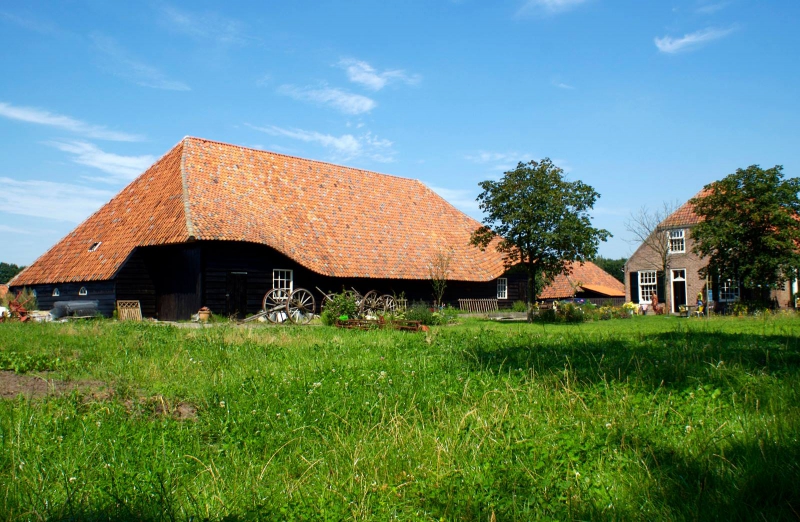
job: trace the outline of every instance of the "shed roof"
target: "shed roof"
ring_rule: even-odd
[[[490,281],[505,272],[502,257],[493,247],[482,251],[469,244],[470,234],[481,225],[447,202],[419,181],[192,137],[186,137],[107,203],[11,281],[16,286],[33,284],[112,279],[136,247],[181,243],[196,240],[246,241],[270,246],[316,272],[327,276],[409,279],[427,279],[430,259],[443,249],[452,250],[451,280]]]
[[[583,264],[577,263],[571,263],[572,272],[569,276],[562,274],[556,277],[552,283],[543,290],[539,297],[541,299],[556,299],[572,297],[577,292],[583,289],[600,293],[612,297],[620,297],[625,295],[624,284],[593,263],[588,261]]]

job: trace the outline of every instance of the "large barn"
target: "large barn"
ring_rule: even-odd
[[[469,244],[470,235],[480,224],[459,211],[419,181],[201,139],[186,137],[106,204],[11,281],[11,288],[32,287],[42,309],[49,309],[58,300],[97,299],[102,314],[111,315],[117,300],[140,300],[143,315],[164,320],[187,319],[203,305],[220,314],[242,316],[260,309],[263,296],[271,287],[308,288],[320,297],[317,287],[327,292],[350,288],[405,296],[409,300],[432,298],[429,265],[440,252],[450,252],[452,257],[445,300],[464,298],[500,298],[501,306],[519,298],[523,285],[506,277],[502,257],[492,247],[482,251]]]

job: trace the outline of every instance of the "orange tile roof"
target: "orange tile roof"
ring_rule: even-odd
[[[412,279],[428,279],[428,264],[434,254],[442,249],[453,249],[451,280],[490,281],[504,273],[502,257],[492,246],[482,252],[468,243],[471,233],[481,224],[462,213],[419,181],[196,138],[187,137],[12,281],[14,285],[111,279],[136,247],[200,240],[244,241],[269,245],[317,273],[331,276]],[[93,252],[89,247],[101,243]]]
[[[0,284],[0,299],[4,298],[7,294],[9,290],[9,289],[8,285],[4,284]]]
[[[588,290],[604,293],[610,297],[619,296],[624,296],[624,284],[593,263],[588,261],[582,264],[576,263],[571,264],[572,272],[569,276],[562,274],[556,277],[553,282],[542,291],[538,299],[555,299],[572,297],[577,292],[584,288]],[[601,292],[601,288],[606,290]]]
[[[665,219],[659,226],[661,228],[671,228],[695,225],[700,222],[700,218],[694,211],[694,205],[687,201]],[[704,188],[691,199],[703,197],[709,193]]]

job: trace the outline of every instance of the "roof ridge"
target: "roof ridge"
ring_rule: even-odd
[[[188,236],[190,241],[194,240],[196,236],[191,216],[188,188],[188,181],[185,167],[186,153],[188,141],[193,138],[186,136],[181,142],[182,146],[181,155],[180,170],[182,190],[182,196],[184,211],[185,222]]]
[[[299,160],[306,162],[315,163],[341,168],[351,171],[357,171],[404,180],[415,181],[421,182],[418,178],[414,178],[379,172],[371,170],[347,166],[335,163],[320,160],[305,158],[288,154],[253,147],[249,147],[210,139],[193,136],[186,136],[183,140],[194,140],[217,144],[231,147],[241,149]]]

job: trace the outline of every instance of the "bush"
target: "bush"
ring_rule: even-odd
[[[434,316],[427,303],[418,301],[411,304],[405,312],[405,319],[411,321],[418,321],[424,325],[432,325],[437,324],[437,320]]]
[[[342,318],[346,319],[355,318],[358,312],[358,307],[356,297],[353,292],[345,291],[337,294],[333,294],[332,298],[325,303],[320,317],[323,324],[330,326],[335,324],[336,320]]]
[[[514,312],[526,312],[527,310],[527,306],[525,302],[523,301],[515,301],[512,305],[511,309],[513,313]]]
[[[565,303],[560,305],[555,309],[549,307],[541,310],[538,315],[534,316],[534,321],[548,323],[581,323],[587,320],[587,316],[582,308],[572,303]]]

